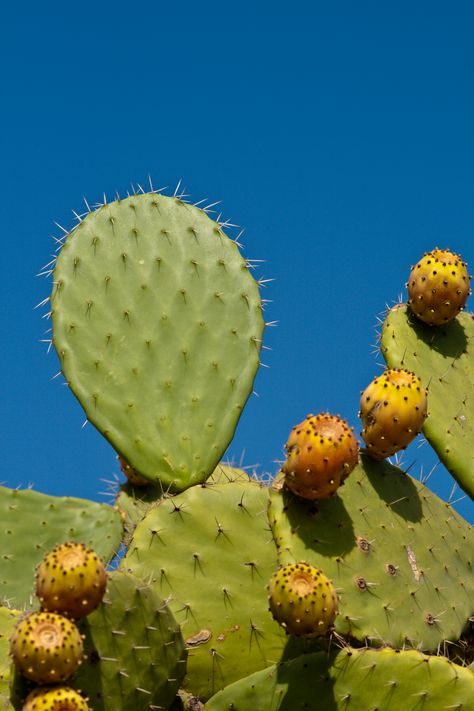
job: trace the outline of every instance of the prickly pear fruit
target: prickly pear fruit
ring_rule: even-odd
[[[324,499],[334,494],[339,487],[355,467],[358,461],[358,443],[348,423],[337,416],[322,413],[318,415],[308,415],[305,420],[293,428],[286,445],[287,457],[283,470],[288,488],[300,497],[311,500]]]
[[[152,482],[139,475],[124,458],[119,455],[118,454],[118,458],[120,465],[121,470],[131,484],[135,486],[142,487],[150,485]]]
[[[46,554],[36,570],[36,593],[41,602],[43,609],[62,614],[74,619],[78,619],[87,615],[97,607],[104,596],[107,580],[107,576],[103,562],[93,549],[88,548],[83,544],[67,542],[53,548],[50,552]]]
[[[369,455],[376,460],[381,460],[405,448],[417,435],[420,431],[427,415],[427,391],[422,385],[421,380],[411,372],[400,369],[389,369],[370,383],[361,395],[359,415],[364,426],[362,434]]]
[[[466,263],[462,261],[461,257],[447,250],[436,249],[427,253],[423,257],[412,269],[407,284],[410,308],[418,318],[429,325],[441,325],[453,319],[463,308],[470,293],[470,277],[467,270]]]
[[[18,623],[10,639],[10,653],[20,672],[26,677],[40,684],[47,684],[65,681],[73,675],[83,660],[83,644],[81,634],[73,622],[58,614],[47,612],[29,614]]]
[[[337,595],[332,583],[321,570],[304,562],[300,562],[282,567],[273,574],[268,587],[270,610],[275,620],[279,622],[285,629],[287,633],[299,636],[316,637],[324,635],[332,626],[336,617],[338,604]]]
[[[37,688],[29,694],[25,701],[22,711],[91,711],[86,699],[73,689],[66,686],[56,686],[58,687]]]

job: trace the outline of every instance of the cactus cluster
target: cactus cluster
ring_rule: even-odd
[[[474,536],[472,527],[425,486],[385,459],[406,447],[422,431],[463,489],[474,499],[473,316],[462,311],[469,293],[469,274],[460,257],[440,249],[425,255],[408,277],[408,302],[388,312],[380,344],[388,367],[361,393],[362,449],[346,420],[327,412],[311,415],[291,429],[281,470],[269,484],[221,462],[251,390],[259,362],[264,322],[258,284],[223,223],[211,220],[205,209],[153,192],[132,195],[91,211],[66,237],[54,267],[51,300],[53,340],[66,381],[94,425],[113,447],[127,481],[119,486],[113,506],[0,488],[2,551],[0,569],[0,710],[48,711],[197,710],[269,711],[324,708],[344,711],[474,709],[474,648],[470,626],[474,615]],[[106,574],[101,559],[115,569]]]

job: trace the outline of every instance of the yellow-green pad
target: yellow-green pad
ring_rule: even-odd
[[[266,585],[277,566],[276,552],[267,520],[268,490],[238,471],[227,469],[215,474],[204,486],[197,486],[171,499],[167,499],[151,510],[136,528],[128,553],[122,563],[122,567],[150,582],[167,601],[182,629],[188,648],[188,670],[183,688],[204,700],[225,685],[282,658],[287,642],[285,632],[269,614]]]
[[[203,211],[176,198],[144,193],[108,204],[91,213],[69,235],[56,262],[52,297],[53,340],[65,377],[91,421],[140,475],[179,491],[204,480],[216,466],[231,439],[241,413],[252,388],[259,361],[263,324],[261,302],[257,285],[235,243],[226,236],[221,227]]]
[[[381,350],[390,368],[405,368],[416,373],[428,388],[428,415],[422,431],[445,466],[465,492],[474,500],[474,316],[468,312],[461,313],[452,321],[443,326],[428,326],[417,319],[406,305],[399,305],[389,311],[382,329]]]
[[[386,644],[400,648],[410,646],[434,652],[443,640],[457,640],[474,612],[474,531],[452,508],[407,474],[386,462],[375,462],[365,455],[334,498],[318,502],[306,502],[285,490],[272,493],[269,517],[281,564],[303,561],[321,569],[333,581],[340,598],[339,614],[335,623],[337,632],[376,646]]]
[[[8,604],[18,607],[30,605],[34,590],[35,567],[47,553],[57,544],[69,541],[81,542],[95,550],[104,560],[109,561],[119,550],[122,532],[122,521],[118,511],[109,506],[82,499],[49,496],[32,490],[19,490],[0,487],[0,601],[6,600]]]
[[[345,648],[338,653],[329,654],[319,653],[306,655],[256,673],[232,685],[215,695],[206,705],[206,711],[398,711],[440,711],[445,710],[474,711],[474,674],[469,670],[454,664],[442,657],[430,657],[413,650],[396,652],[388,648],[379,650]]]

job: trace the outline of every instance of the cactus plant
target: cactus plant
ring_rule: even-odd
[[[473,373],[470,358],[474,316],[461,312],[447,324],[444,299],[441,326],[415,321],[415,305],[391,309],[384,324],[381,345],[398,399],[406,379],[424,384],[417,413],[387,449],[385,432],[369,437],[372,391],[366,392],[361,408],[368,447],[357,456],[357,442],[345,423],[337,433],[326,415],[308,420],[309,431],[291,433],[287,459],[271,486],[220,462],[250,393],[259,362],[263,322],[258,286],[234,243],[202,209],[152,192],[121,199],[90,212],[65,239],[54,269],[51,303],[54,342],[66,380],[94,425],[113,446],[129,481],[121,486],[113,506],[0,487],[1,546],[0,573],[0,711],[56,703],[69,696],[92,711],[118,711],[130,709],[206,710],[275,711],[303,708],[354,709],[474,709],[474,612],[473,529],[451,507],[383,457],[408,443],[420,427],[462,487],[474,497]],[[118,551],[103,600],[95,599],[77,625],[84,636],[85,659],[68,684],[73,690],[40,691],[12,667],[8,652],[18,619],[35,616],[41,601],[33,599],[35,568],[49,550],[68,540],[92,549],[109,563]],[[393,421],[400,416],[377,394],[377,406]],[[345,443],[333,470],[327,468],[326,456]],[[297,581],[288,600],[287,582],[312,570],[313,578]],[[299,625],[318,606],[317,628]],[[424,387],[428,389],[428,418],[425,411]],[[425,283],[413,275],[417,290]]]

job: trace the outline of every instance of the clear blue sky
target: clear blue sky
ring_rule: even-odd
[[[380,370],[381,358],[373,355],[376,315],[403,293],[410,266],[426,250],[438,245],[460,251],[473,271],[474,127],[474,5],[468,2],[422,3],[297,3],[258,11],[243,4],[180,4],[174,12],[162,3],[45,4],[3,9],[0,36],[2,109],[0,113],[2,257],[0,286],[2,299],[1,382],[2,479],[8,486],[34,484],[39,491],[96,498],[117,469],[113,451],[90,424],[82,430],[83,412],[60,379],[49,381],[58,369],[55,356],[39,342],[47,325],[33,306],[48,294],[48,282],[34,277],[53,251],[54,220],[69,227],[74,223],[71,209],[82,210],[82,195],[92,202],[152,177],[155,185],[174,187],[180,178],[193,197],[222,201],[224,214],[244,227],[245,256],[266,260],[259,275],[276,279],[266,289],[268,320],[279,320],[279,326],[266,333],[266,364],[255,383],[259,396],[250,399],[229,452],[235,459],[275,472],[290,428],[309,412],[325,410],[341,414],[360,432],[357,416],[359,393]],[[436,461],[425,446],[412,445],[405,456],[414,474]],[[437,493],[447,498],[453,482],[440,466],[430,480]],[[457,508],[474,522],[474,503],[464,500]]]

